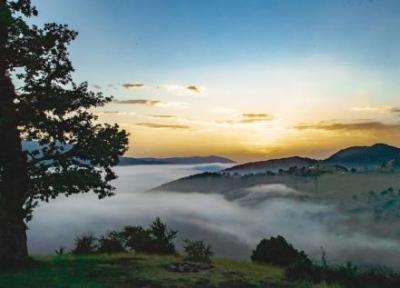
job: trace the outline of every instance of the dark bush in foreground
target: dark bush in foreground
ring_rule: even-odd
[[[295,263],[286,269],[286,278],[290,281],[304,281],[316,283],[324,282],[332,284],[336,284],[350,288],[370,288],[387,287],[389,288],[400,287],[400,274],[385,268],[380,267],[376,268],[371,268],[364,271],[359,271],[356,266],[349,263],[345,265],[331,266],[322,266],[304,263]]]
[[[281,266],[286,266],[290,265],[294,263],[298,263],[311,264],[311,261],[303,251],[298,251],[281,236],[273,237],[269,239],[264,239],[258,244],[256,248],[253,252],[251,256],[251,260],[255,262],[268,263]]]
[[[122,242],[120,235],[121,234],[116,232],[112,232],[105,236],[102,236],[98,241],[98,247],[97,252],[100,253],[109,253],[107,254],[114,253],[119,253],[126,252],[126,250]]]
[[[83,235],[76,238],[75,241],[75,246],[73,250],[71,251],[72,253],[77,255],[88,254],[92,254],[96,252],[97,247],[96,243],[97,239],[92,235],[90,234],[86,234],[88,235]]]
[[[211,258],[210,258],[213,254],[212,249],[211,251],[211,246],[207,244],[203,241],[198,241],[184,240],[185,244],[184,249],[186,256],[185,255],[185,260],[196,262],[203,262],[207,263],[211,262]]]

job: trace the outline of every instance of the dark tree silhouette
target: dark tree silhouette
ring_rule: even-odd
[[[61,194],[65,195],[93,191],[100,198],[112,195],[113,187],[108,183],[116,177],[111,168],[118,163],[118,156],[124,153],[128,144],[127,133],[116,125],[98,124],[97,118],[90,109],[107,104],[112,98],[89,91],[87,83],[75,84],[71,74],[74,70],[70,61],[67,46],[77,37],[77,32],[70,30],[67,25],[45,24],[43,28],[27,25],[26,19],[38,14],[36,9],[31,5],[30,0],[20,0],[12,1],[0,0],[0,267],[17,265],[27,257],[26,234],[26,222],[31,219],[33,210],[40,201],[49,201]],[[22,151],[22,140],[36,141],[36,148],[28,151]]]

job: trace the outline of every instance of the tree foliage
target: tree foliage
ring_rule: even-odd
[[[122,234],[125,241],[127,247],[138,252],[143,252],[165,254],[171,254],[175,253],[175,246],[173,241],[177,236],[177,231],[169,229],[166,224],[162,222],[160,218],[156,218],[156,220],[152,222],[150,228],[146,229],[140,226],[126,226]]]
[[[15,88],[16,122],[20,140],[35,141],[39,144],[33,150],[26,151],[29,186],[23,198],[24,212],[27,221],[31,218],[32,210],[41,201],[48,201],[62,194],[67,196],[78,193],[93,191],[100,198],[112,195],[113,187],[109,182],[117,177],[111,168],[118,163],[118,159],[127,149],[127,133],[116,125],[100,124],[92,109],[108,104],[113,98],[89,90],[87,82],[79,83],[75,82],[72,76],[74,69],[69,59],[68,46],[79,34],[67,26],[49,22],[42,27],[26,24],[26,18],[39,15],[36,8],[32,6],[29,0],[4,1],[0,2],[0,13],[2,25],[7,27],[6,43],[0,43],[1,62],[6,64],[6,71],[19,85]],[[8,120],[0,115],[0,121]]]
[[[251,256],[252,261],[257,262],[261,262],[268,263],[281,266],[287,266],[296,263],[302,263],[311,264],[311,261],[303,251],[299,251],[286,241],[287,240],[283,237],[279,235],[276,237],[272,237],[269,239],[264,239],[258,244],[256,248],[253,252]]]
[[[98,239],[98,245],[97,252],[100,253],[109,253],[107,254],[114,253],[121,253],[126,252],[126,250],[123,243],[123,239],[121,237],[120,233],[116,232],[110,232],[109,234],[105,235],[104,235]]]
[[[75,246],[73,250],[71,252],[76,255],[83,255],[94,254],[97,250],[97,238],[91,234],[85,234],[87,235],[82,235],[77,237],[75,240]]]

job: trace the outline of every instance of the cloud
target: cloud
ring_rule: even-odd
[[[244,113],[243,115],[242,113],[242,118],[240,121],[240,123],[250,123],[266,121],[270,121],[274,118],[270,115],[265,113]]]
[[[296,129],[301,130],[306,130],[310,129],[319,130],[335,131],[340,130],[352,131],[363,130],[374,130],[379,131],[396,130],[400,129],[400,124],[388,124],[377,121],[366,121],[368,122],[345,123],[335,122],[331,123],[325,122],[321,122],[313,124],[305,123],[299,124],[295,126]]]
[[[392,108],[391,108],[387,106],[370,106],[366,105],[368,106],[357,106],[350,108],[354,111],[359,112],[372,112],[385,113],[390,112]]]
[[[278,235],[282,235],[297,248],[303,250],[314,260],[318,261],[321,257],[320,247],[323,246],[331,263],[344,263],[350,261],[360,264],[390,265],[397,269],[400,265],[398,258],[400,247],[398,239],[392,236],[377,235],[370,219],[356,216],[348,216],[336,206],[312,201],[279,198],[271,198],[270,192],[282,194],[292,194],[297,192],[288,187],[280,186],[259,187],[250,193],[252,202],[257,200],[253,206],[249,201],[230,201],[218,194],[211,193],[179,193],[170,191],[152,192],[143,192],[164,183],[199,172],[192,166],[180,167],[156,165],[150,165],[141,167],[121,167],[117,169],[118,179],[114,182],[118,192],[115,196],[103,201],[96,200],[96,195],[82,194],[66,199],[62,197],[37,209],[35,220],[30,223],[29,236],[29,247],[33,254],[49,254],[61,245],[70,249],[73,245],[75,236],[90,231],[99,236],[109,230],[117,230],[127,225],[142,225],[147,227],[158,215],[172,228],[179,231],[177,242],[177,247],[184,238],[203,239],[212,246],[217,256],[239,257],[248,260],[252,250],[262,238],[267,238]]]
[[[196,93],[202,93],[200,92],[204,89],[197,85],[185,85],[187,86],[174,84],[172,85],[167,85],[163,86],[164,89],[170,92],[172,92],[182,94],[187,94],[187,92]]]
[[[126,89],[135,89],[144,87],[144,84],[140,83],[126,83],[121,85]]]
[[[103,87],[99,86],[101,85],[97,85],[96,84],[92,85],[93,88],[99,90]]]
[[[194,85],[188,85],[190,86],[186,86],[186,89],[191,91],[199,93],[200,92],[200,88],[198,86]]]
[[[252,123],[269,121],[273,120],[273,117],[270,115],[266,113],[244,113],[240,116],[242,117],[238,120],[230,120],[216,121],[216,123],[223,124],[232,124],[230,125],[237,124],[248,124]]]
[[[174,115],[162,114],[158,114],[160,115],[152,115],[152,117],[157,118],[176,118],[176,116]]]
[[[126,104],[141,105],[154,106],[162,102],[158,100],[136,99],[132,99],[130,100],[116,100],[113,102],[121,104]]]
[[[167,108],[185,109],[189,107],[190,105],[190,104],[186,102],[174,101],[169,101],[171,102],[157,103],[157,106]]]
[[[246,118],[262,118],[269,117],[271,116],[265,113],[245,113],[241,115]]]
[[[381,106],[355,106],[357,107],[352,107],[352,110],[358,112],[369,112],[386,113],[390,113],[399,114],[400,116],[400,107]]]
[[[390,110],[390,112],[398,114],[400,114],[400,107],[392,107]]]
[[[114,110],[116,111],[103,111],[97,112],[97,115],[110,115],[127,116],[132,116],[138,114],[135,112],[126,112],[118,111]]]
[[[136,125],[150,128],[159,128],[176,129],[191,129],[191,127],[186,125],[172,124],[162,124],[156,123],[145,122],[141,123],[137,123]]]

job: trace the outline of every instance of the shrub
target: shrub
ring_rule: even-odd
[[[59,247],[61,248],[54,250],[54,251],[57,256],[61,256],[65,254],[65,248],[62,246]]]
[[[287,266],[296,262],[307,264],[311,264],[311,262],[307,256],[303,251],[298,251],[281,236],[273,237],[269,239],[264,239],[257,245],[256,249],[252,252],[251,260],[255,262],[269,263],[281,266]]]
[[[125,226],[122,235],[125,241],[125,245],[131,249],[137,252],[147,252],[151,249],[150,244],[151,240],[150,233],[149,231],[140,226]]]
[[[122,234],[125,240],[125,243],[127,247],[138,252],[156,253],[165,254],[171,254],[175,253],[175,247],[173,241],[176,237],[177,231],[172,230],[168,229],[167,225],[162,222],[160,218],[156,218],[151,225],[149,229],[145,229],[140,226],[126,226]]]
[[[322,266],[312,265],[314,264],[303,262],[296,262],[288,266],[285,273],[287,279],[293,281],[301,280],[301,281],[318,283],[323,281],[322,280],[324,279]]]
[[[296,263],[290,266],[286,270],[286,278],[291,281],[298,281],[296,280],[318,283],[324,282],[351,288],[365,288],[388,287],[400,287],[400,274],[385,268],[380,267],[370,268],[363,271],[359,271],[356,266],[355,266],[349,262],[345,265],[324,266],[302,263]]]
[[[155,221],[153,221],[149,230],[152,241],[152,246],[153,252],[158,253],[172,254],[175,253],[175,247],[173,241],[176,237],[177,231],[172,230],[168,229],[167,225],[161,221],[161,220],[158,216]]]
[[[77,255],[86,254],[92,254],[96,252],[97,245],[96,244],[97,239],[91,234],[87,234],[87,235],[78,236],[75,240],[75,248],[71,251],[72,253]]]
[[[100,253],[109,253],[107,254],[115,253],[119,253],[126,252],[126,250],[123,245],[120,233],[114,232],[112,232],[107,235],[101,237],[98,241],[98,247],[97,252]]]
[[[185,260],[197,262],[203,262],[207,263],[212,262],[210,258],[213,254],[212,249],[211,251],[211,246],[207,244],[203,241],[198,241],[184,240],[185,243],[184,250],[186,254]]]

